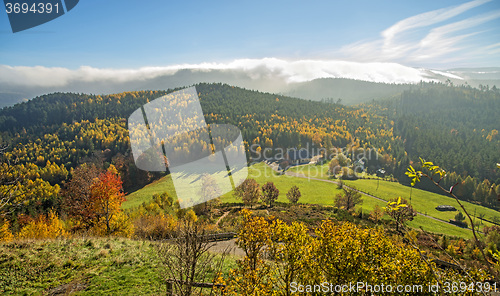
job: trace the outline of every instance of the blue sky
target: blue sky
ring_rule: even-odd
[[[155,1],[107,0],[82,0],[72,11],[46,24],[15,34],[11,32],[6,12],[0,12],[0,65],[59,67],[74,69],[85,66],[117,69],[204,63],[228,63],[236,59],[260,59],[268,57],[290,60],[338,60],[360,62],[393,62],[408,66],[441,69],[460,67],[500,66],[500,0],[451,1],[281,1]]]

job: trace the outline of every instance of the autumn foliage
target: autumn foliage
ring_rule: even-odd
[[[267,182],[266,184],[262,186],[262,198],[264,201],[265,202],[271,206],[274,201],[276,201],[279,195],[279,191],[276,187],[273,182]]]
[[[363,203],[362,202],[362,195],[355,188],[351,188],[346,186],[342,186],[342,190],[343,192],[338,194],[335,199],[334,202],[336,207],[341,208],[347,211],[350,211],[354,209],[356,205]]]
[[[237,267],[231,271],[229,277],[218,281],[226,284],[226,295],[291,295],[290,286],[292,282],[313,286],[322,282],[335,283],[364,282],[373,285],[391,285],[395,287],[399,285],[426,285],[436,283],[436,275],[441,280],[466,281],[467,279],[452,271],[438,271],[434,263],[424,261],[418,251],[395,236],[390,235],[380,228],[364,228],[348,222],[339,222],[325,219],[318,228],[313,231],[301,222],[286,223],[272,217],[259,217],[243,209],[237,244],[245,251],[246,256],[237,262]],[[473,276],[475,280],[484,280],[484,274],[475,271]],[[360,295],[355,292],[348,292],[344,295]],[[411,293],[394,293],[402,295],[410,295]],[[364,291],[370,296],[370,291]],[[421,291],[425,294],[429,291]]]
[[[287,197],[290,202],[296,204],[301,196],[301,193],[298,187],[297,186],[293,186],[287,193],[286,195]]]
[[[91,187],[100,174],[99,169],[93,164],[83,164],[72,171],[72,179],[68,183],[64,191],[64,209],[75,222],[77,228],[82,229],[91,229],[98,220],[97,216],[93,209]]]
[[[97,180],[93,182],[90,189],[91,195],[90,201],[92,205],[92,209],[95,213],[105,224],[108,235],[112,232],[111,221],[120,210],[121,203],[125,201],[124,194],[122,190],[122,182],[119,176],[110,171],[105,172],[100,174]]]
[[[81,229],[89,231],[95,234],[112,234],[120,230],[125,225],[129,226],[132,224],[127,221],[127,217],[121,214],[121,205],[125,199],[122,187],[122,182],[120,176],[116,174],[116,170],[112,167],[107,170],[103,170],[92,164],[84,164],[73,171],[73,178],[69,183],[65,191],[66,198],[65,203],[67,211],[74,223],[74,229]]]
[[[244,180],[242,184],[241,184],[236,188],[234,193],[237,197],[241,198],[244,204],[252,206],[254,204],[258,202],[261,195],[261,189],[259,185],[256,181],[257,180],[249,178]]]
[[[34,219],[28,222],[19,232],[18,237],[22,239],[42,239],[64,237],[68,235],[67,231],[65,229],[63,221],[53,211],[49,211],[48,215],[41,215]]]
[[[13,239],[13,235],[9,228],[10,226],[10,222],[7,220],[1,221],[0,219],[0,242],[3,241],[10,241]]]

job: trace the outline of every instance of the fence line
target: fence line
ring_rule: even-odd
[[[236,237],[237,235],[236,233],[232,232],[227,232],[229,233],[224,233],[208,234],[204,236],[205,241],[209,242],[213,242],[230,240]],[[177,240],[179,238],[169,238],[171,239],[167,239],[159,240],[163,242],[168,242]]]
[[[224,284],[204,283],[192,282],[178,280],[172,279],[168,279],[166,280],[167,290],[167,295],[172,296],[174,296],[173,289],[173,284],[177,282],[177,283],[181,283],[183,285],[190,285],[191,287],[204,288],[211,288],[209,289],[218,288],[224,288],[227,286]],[[222,291],[224,295],[224,290],[222,290]]]

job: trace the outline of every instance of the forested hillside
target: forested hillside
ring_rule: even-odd
[[[500,173],[496,166],[500,159],[500,92],[495,88],[489,90],[485,88],[481,90],[465,86],[457,87],[446,86],[441,84],[429,85],[424,84],[404,92],[395,98],[360,106],[369,109],[373,113],[386,117],[394,124],[394,132],[396,136],[401,138],[404,149],[411,161],[418,162],[418,157],[429,159],[441,164],[453,173],[448,174],[444,181],[447,188],[457,183],[462,184],[459,195],[465,199],[483,203],[493,207],[498,207],[496,197],[490,189],[492,185],[500,183]],[[421,184],[427,190],[436,190],[435,186],[428,184]],[[404,161],[405,157],[400,154],[395,153],[396,161]],[[404,178],[398,178],[402,181],[408,181]]]
[[[312,155],[325,157],[323,164],[292,168],[284,174],[263,163],[251,165],[247,179],[233,192],[187,209],[181,208],[169,175],[138,170],[132,159],[127,119],[137,108],[173,90],[130,92],[104,96],[66,93],[48,94],[0,111],[0,242],[5,254],[0,261],[0,292],[13,294],[58,291],[73,283],[91,294],[110,288],[131,291],[138,287],[161,287],[179,271],[166,272],[166,258],[177,258],[174,249],[163,249],[173,237],[192,237],[194,243],[207,242],[205,233],[238,232],[236,245],[245,250],[257,244],[261,246],[251,256],[233,257],[223,265],[226,271],[212,279],[203,277],[191,278],[192,282],[223,282],[229,295],[242,295],[240,287],[262,287],[261,295],[270,295],[281,267],[303,271],[305,282],[338,281],[373,281],[379,279],[393,283],[431,283],[435,278],[445,281],[467,281],[453,267],[459,261],[475,283],[496,277],[498,266],[485,271],[500,255],[496,212],[479,207],[477,225],[466,219],[462,213],[426,215],[423,211],[433,211],[438,195],[414,189],[413,206],[406,199],[404,186],[389,181],[409,182],[405,173],[410,165],[419,170],[419,157],[434,161],[448,172],[440,184],[444,187],[459,185],[453,192],[463,199],[498,209],[496,192],[500,192],[499,163],[500,140],[498,135],[499,93],[495,90],[428,84],[416,85],[399,96],[352,107],[328,100],[317,102],[252,91],[221,84],[201,84],[196,86],[206,121],[210,123],[231,123],[241,128],[250,162],[279,155],[284,148],[306,148]],[[111,236],[138,239],[146,255],[161,260],[145,272],[135,253],[124,247],[137,245]],[[132,268],[140,283],[131,288],[109,279],[108,272],[129,281]],[[313,180],[294,175],[294,169],[318,168],[323,175]],[[203,176],[202,194],[219,191],[208,176]],[[471,237],[466,221],[474,231],[483,231],[485,239],[472,241],[451,236]],[[263,255],[268,249],[276,253],[294,260],[270,260]],[[463,229],[447,222],[447,217],[464,218]],[[350,172],[374,179],[375,173],[387,180],[357,180]],[[345,261],[330,261],[349,257],[360,264],[343,268]],[[350,187],[365,181],[357,190],[371,188],[369,197]],[[416,186],[435,191],[436,187],[422,180]],[[298,275],[294,275],[282,282],[283,292]],[[422,224],[434,234],[414,230]],[[34,239],[44,240],[39,245],[22,241]],[[151,272],[161,269],[156,280],[151,280]],[[325,272],[322,265],[336,267]],[[189,263],[174,266],[204,266]],[[254,208],[256,215],[250,212],[242,207]],[[105,242],[94,237],[108,236]],[[288,159],[279,164],[286,168]]]
[[[494,165],[500,160],[500,138],[499,133],[500,95],[498,91],[430,84],[421,84],[395,98],[352,107],[334,103],[316,102],[247,90],[222,84],[201,84],[196,86],[207,123],[230,123],[240,127],[251,157],[258,158],[259,150],[268,148],[275,152],[279,148],[308,147],[314,155],[320,147],[330,152],[334,148],[347,148],[351,152],[360,152],[373,147],[378,153],[377,158],[368,160],[366,170],[372,173],[382,167],[401,182],[407,183],[405,172],[410,163],[418,161],[419,157],[431,159],[451,172],[444,181],[448,186],[463,182],[462,198],[493,207],[498,206],[489,189],[492,185],[500,183],[500,174]],[[145,185],[161,175],[149,173],[136,168],[131,158],[126,118],[136,109],[170,91],[141,91],[102,96],[81,94],[57,93],[42,96],[0,111],[1,144],[8,145],[5,156],[18,160],[17,174],[26,175],[31,182],[24,185],[31,188],[37,183],[44,193],[28,196],[25,203],[47,208],[59,203],[58,192],[71,175],[72,169],[93,157],[114,165],[121,175],[126,193]],[[355,155],[347,155],[353,162]],[[258,149],[250,149],[251,144]]]
[[[385,98],[402,92],[411,88],[414,84],[377,83],[373,82],[342,78],[321,78],[310,81],[292,84],[285,93],[287,95],[302,98],[308,98],[314,100],[318,100],[330,99],[335,101],[339,101],[346,105],[353,105],[377,99]]]

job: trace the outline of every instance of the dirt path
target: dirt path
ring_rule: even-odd
[[[216,221],[215,226],[218,226],[219,222],[227,216],[230,212],[231,211],[227,211]]]
[[[220,253],[227,252],[227,254],[239,257],[243,257],[245,256],[245,252],[240,248],[236,245],[236,239],[230,239],[232,240],[214,242],[213,245],[210,250],[216,253]]]

